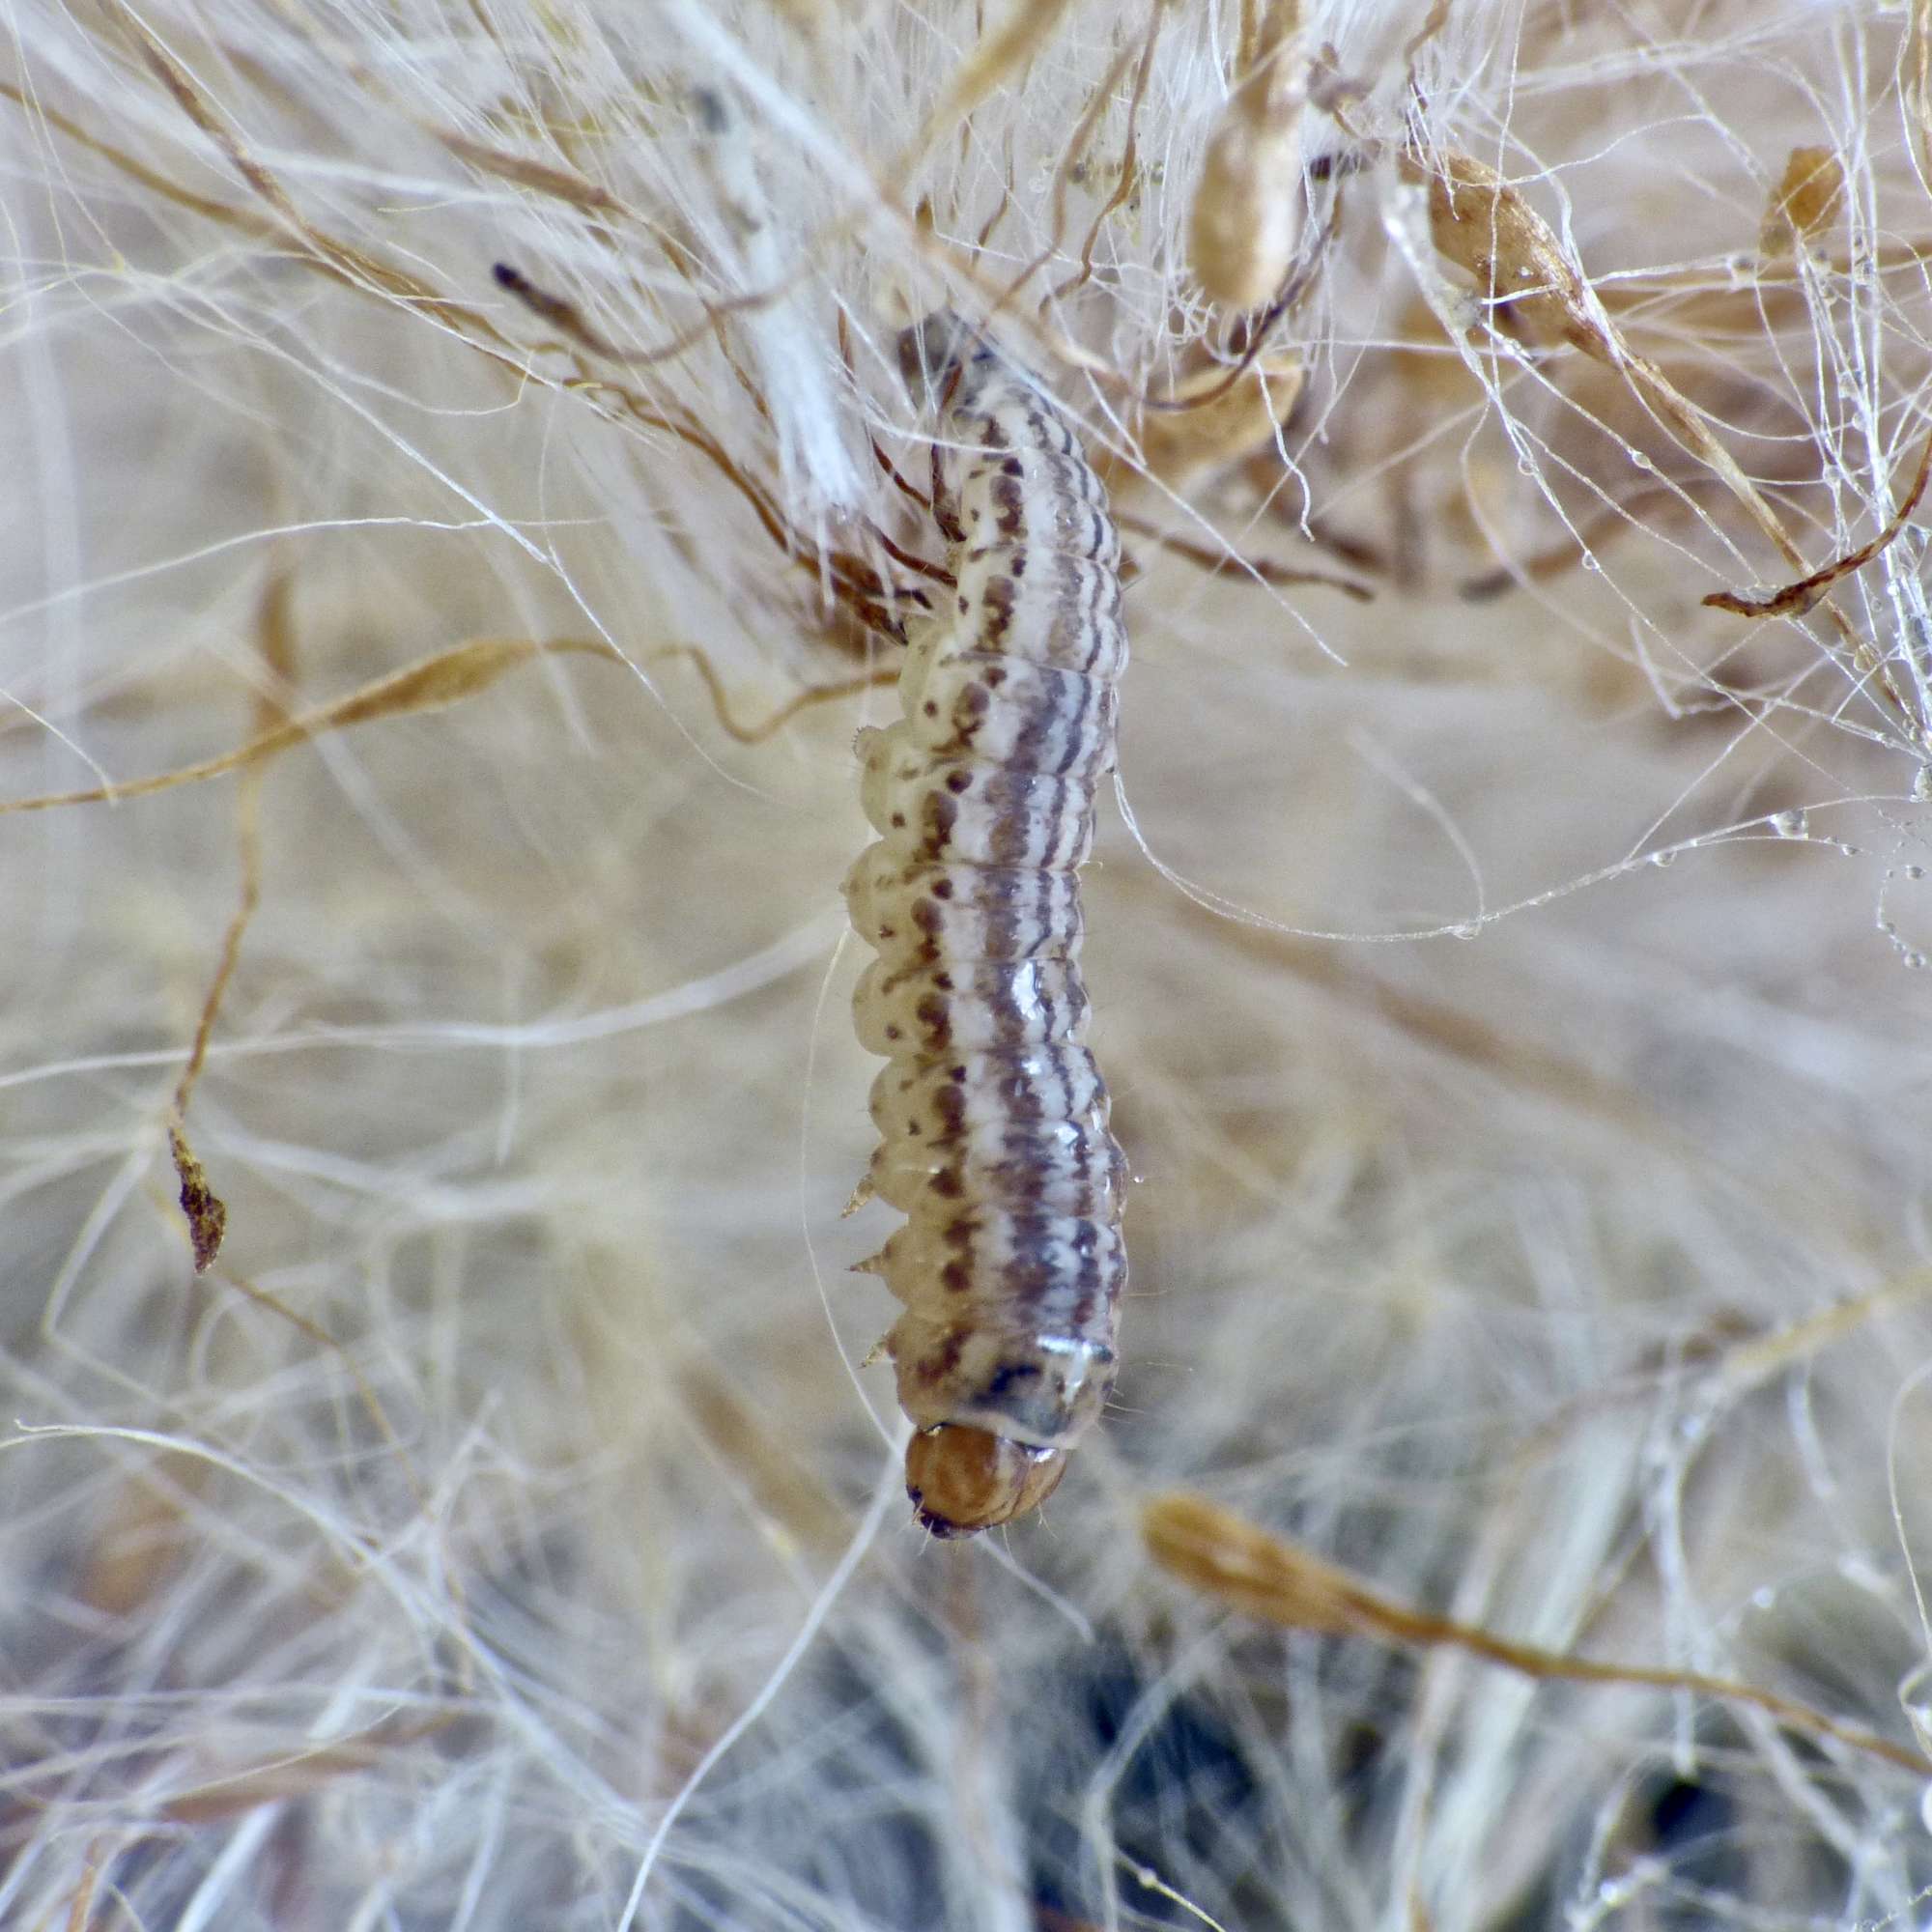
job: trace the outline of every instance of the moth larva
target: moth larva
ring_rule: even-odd
[[[1023,371],[944,312],[901,336],[901,363],[939,407],[932,463],[934,517],[951,549],[954,605],[915,631],[900,676],[901,723],[860,732],[864,810],[881,838],[861,856],[844,885],[855,931],[879,952],[854,996],[860,1041],[890,1061],[872,1088],[871,1116],[882,1137],[858,1198],[875,1192],[910,1219],[862,1269],[880,1274],[905,1308],[887,1337],[901,1404],[918,1431],[906,1449],[907,1490],[929,1531],[956,1536],[1009,1520],[1038,1504],[1061,1480],[1067,1451],[1097,1415],[1113,1380],[1116,1307],[1127,1274],[1121,1224],[1126,1166],[1109,1128],[1109,1096],[1083,1037],[1088,1004],[1076,962],[1083,926],[1075,872],[1092,846],[1094,785],[1115,761],[1116,682],[1125,661],[1119,540],[1101,486],[1065,416]]]

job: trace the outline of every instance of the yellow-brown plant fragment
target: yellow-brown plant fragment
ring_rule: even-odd
[[[180,1204],[188,1226],[195,1272],[202,1273],[212,1266],[219,1252],[227,1217],[227,1207],[211,1189],[205,1172],[178,1123],[169,1127],[170,1151],[180,1184]]]
[[[1427,1648],[1456,1648],[1537,1680],[1641,1686],[1727,1700],[1761,1710],[1796,1732],[1833,1739],[1922,1776],[1932,1767],[1923,1752],[1760,1687],[1702,1673],[1600,1661],[1518,1641],[1479,1626],[1432,1615],[1380,1594],[1360,1580],[1197,1494],[1174,1492],[1151,1498],[1142,1511],[1142,1536],[1152,1560],[1184,1581],[1246,1613],[1288,1628]]]
[[[1255,35],[1251,64],[1237,80],[1209,141],[1190,211],[1189,263],[1205,294],[1232,309],[1254,309],[1268,302],[1286,279],[1293,260],[1301,224],[1301,117],[1307,99],[1308,61],[1302,34],[1299,0],[1271,0]]]
[[[1181,495],[1205,473],[1240,460],[1271,440],[1290,414],[1303,385],[1304,372],[1299,359],[1284,355],[1238,370],[1212,364],[1183,377],[1160,406],[1146,408],[1134,428],[1140,451],[1137,463],[1109,451],[1099,468],[1109,490],[1130,488],[1135,477],[1147,477]]]
[[[1508,314],[1518,332],[1538,345],[1565,341],[1595,355],[1607,356],[1609,345],[1592,310],[1582,277],[1573,269],[1553,232],[1516,188],[1491,168],[1468,156],[1449,152],[1428,177],[1431,234],[1439,252],[1473,276],[1485,297]]]
[[[1761,231],[1760,249],[1766,255],[1790,254],[1798,242],[1809,241],[1835,219],[1843,199],[1845,181],[1843,165],[1834,150],[1825,146],[1801,146],[1792,148],[1782,176],[1773,194]]]

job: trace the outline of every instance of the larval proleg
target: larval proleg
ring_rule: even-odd
[[[1024,1514],[1058,1484],[1067,1451],[1097,1416],[1114,1379],[1117,1307],[1127,1274],[1121,1225],[1126,1167],[1109,1128],[1108,1093],[1083,1038],[1089,1005],[1076,961],[1083,928],[1075,872],[1092,847],[1094,786],[1115,762],[1117,680],[1125,663],[1119,542],[1102,489],[1065,415],[1019,366],[945,312],[900,338],[907,380],[934,407],[933,515],[950,547],[953,600],[914,633],[900,678],[901,722],[860,733],[864,809],[880,838],[855,864],[844,888],[856,933],[878,951],[854,998],[860,1041],[890,1062],[873,1086],[871,1113],[882,1138],[863,1188],[908,1214],[907,1222],[863,1268],[881,1275],[905,1309],[887,1337],[902,1406],[918,1431],[907,1449],[907,1485],[923,1523],[938,1535],[962,1535]]]

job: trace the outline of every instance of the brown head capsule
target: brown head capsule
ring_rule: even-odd
[[[1060,1484],[1067,1459],[1064,1450],[1033,1448],[969,1425],[943,1424],[914,1436],[907,1445],[905,1460],[907,1490],[922,1525],[941,1538],[960,1536],[1004,1523],[1035,1508]]]
[[[899,347],[910,386],[935,416],[933,518],[949,543],[954,597],[911,638],[899,683],[900,722],[861,734],[864,809],[879,836],[846,881],[855,930],[879,952],[854,997],[861,1041],[889,1061],[873,1092],[873,1116],[883,1137],[863,1189],[907,1213],[908,1221],[862,1268],[882,1276],[904,1309],[885,1341],[915,1435],[907,1452],[907,1484],[922,1521],[937,1535],[959,1535],[1009,1520],[1036,1506],[1060,1480],[1067,1450],[1100,1412],[1113,1378],[1116,1307],[1127,1273],[1121,1230],[1125,1163],[1109,1128],[1107,1093],[1083,1038],[1088,1003],[1077,961],[1082,927],[1075,874],[1091,844],[1094,785],[1114,764],[1115,685],[1125,659],[1117,535],[1101,487],[1067,419],[1028,375],[956,318],[943,313],[907,331]]]

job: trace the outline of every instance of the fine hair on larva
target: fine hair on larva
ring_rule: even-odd
[[[844,887],[855,931],[878,952],[854,995],[860,1042],[889,1062],[872,1088],[871,1115],[882,1138],[854,1205],[875,1193],[910,1219],[861,1269],[880,1274],[905,1309],[887,1337],[901,1405],[917,1430],[905,1452],[907,1487],[923,1525],[941,1537],[972,1533],[1033,1510],[1061,1481],[1068,1451],[1098,1414],[1114,1379],[1116,1313],[1127,1271],[1122,1230],[1125,1161],[1109,1128],[1109,1094],[1084,1037],[1089,1004],[1076,961],[1083,928],[1076,872],[1092,847],[1095,783],[1115,763],[1118,679],[1125,661],[1119,540],[1101,486],[1065,414],[1024,370],[949,311],[904,331],[900,357],[911,388],[933,407],[932,513],[950,547],[952,605],[914,628],[900,676],[901,721],[860,732],[864,809],[879,837],[855,865]]]

